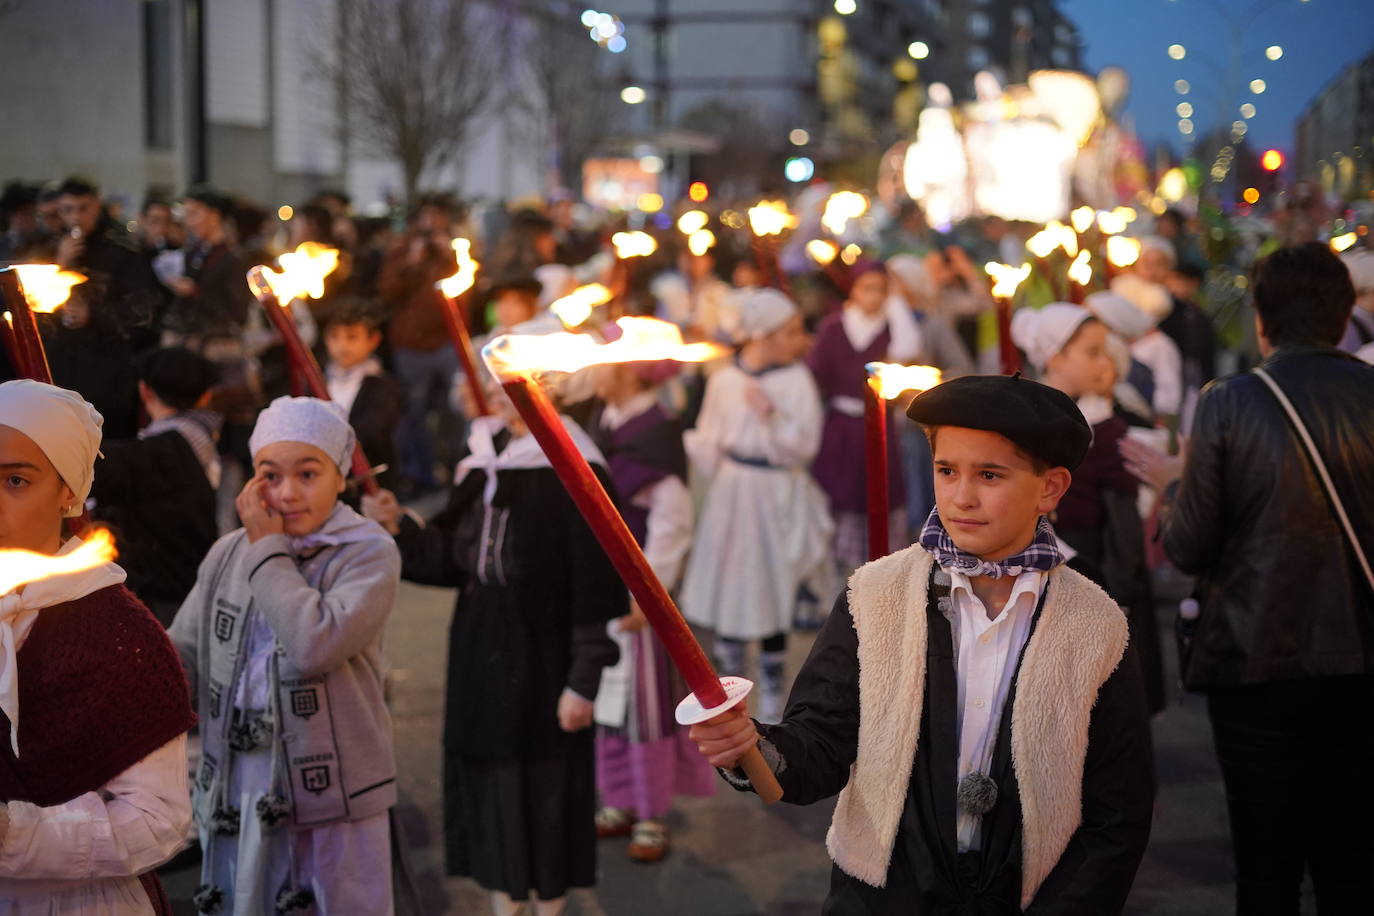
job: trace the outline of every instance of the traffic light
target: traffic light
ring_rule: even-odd
[[[1271,172],[1278,171],[1283,165],[1285,160],[1283,155],[1278,149],[1269,149],[1264,152],[1261,157],[1261,165],[1264,170]]]

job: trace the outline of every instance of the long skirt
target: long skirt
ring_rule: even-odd
[[[594,887],[596,874],[595,783],[594,730],[586,729],[561,736],[555,747],[541,754],[503,758],[475,757],[446,748],[444,760],[444,820],[447,866],[450,875],[470,877],[487,890],[504,892],[515,900],[527,900],[533,891],[542,901],[564,897],[570,888]]]

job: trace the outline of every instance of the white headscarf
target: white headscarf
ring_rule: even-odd
[[[1025,353],[1037,370],[1043,372],[1050,360],[1065,347],[1085,321],[1093,318],[1092,312],[1080,306],[1059,302],[1036,309],[1022,307],[1014,313],[1011,324],[1012,339]]]
[[[254,455],[264,446],[285,441],[303,443],[317,447],[333,461],[346,478],[349,472],[356,439],[354,432],[342,407],[334,402],[307,397],[284,397],[276,399],[260,413],[249,441],[250,452]]]
[[[1137,307],[1127,298],[1114,291],[1099,291],[1088,295],[1085,300],[1085,305],[1111,330],[1129,342],[1133,342],[1151,331],[1157,323],[1155,319]]]
[[[751,288],[740,291],[734,300],[730,325],[731,336],[738,344],[762,338],[780,329],[798,313],[797,305],[784,294],[772,288]]]
[[[1374,291],[1374,251],[1366,249],[1346,251],[1340,255],[1349,272],[1357,297]]]
[[[1173,307],[1172,299],[1167,289],[1162,285],[1148,281],[1135,274],[1127,273],[1114,278],[1111,283],[1111,291],[1125,298],[1157,323],[1168,316]]]
[[[0,424],[18,430],[34,442],[53,465],[61,479],[77,497],[65,515],[72,518],[81,515],[92,485],[94,464],[101,442],[103,417],[76,392],[32,380],[21,379],[0,383]]]

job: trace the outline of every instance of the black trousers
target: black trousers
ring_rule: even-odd
[[[1374,676],[1364,675],[1299,680],[1213,689],[1208,693],[1208,709],[1226,791],[1237,877],[1237,916],[1297,915],[1304,874],[1311,873],[1319,913],[1323,916],[1374,913]]]

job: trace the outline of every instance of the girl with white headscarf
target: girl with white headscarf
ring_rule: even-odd
[[[792,628],[801,588],[817,597],[829,594],[829,548],[833,527],[823,494],[807,470],[820,445],[822,414],[819,392],[801,356],[808,344],[796,304],[775,289],[750,290],[739,300],[735,336],[742,346],[734,363],[720,368],[709,377],[701,414],[684,441],[693,468],[710,481],[681,592],[681,608],[689,621],[714,630],[717,659],[722,674],[743,674],[744,641],[762,640],[762,717],[776,721],[782,711],[786,633]]]
[[[183,673],[162,627],[124,585],[124,571],[111,562],[22,585],[0,597],[0,898],[9,914],[65,913],[111,916],[172,912],[153,871],[183,846],[190,820],[186,767],[186,732],[194,722]],[[63,536],[63,518],[79,516],[90,489],[103,418],[76,393],[35,381],[17,380],[0,385],[0,547],[65,557],[82,546],[80,538]],[[0,559],[0,568],[19,561],[12,555]]]
[[[218,539],[202,564],[197,580],[169,629],[190,679],[199,715],[204,751],[193,787],[193,803],[203,851],[202,882],[194,897],[200,911],[249,916],[272,913],[363,913],[385,916],[393,911],[390,812],[397,798],[392,726],[382,690],[387,666],[381,643],[399,582],[400,556],[388,532],[340,502],[356,439],[342,407],[326,400],[282,397],[261,413],[249,441],[255,473],[236,501],[244,527]]]

